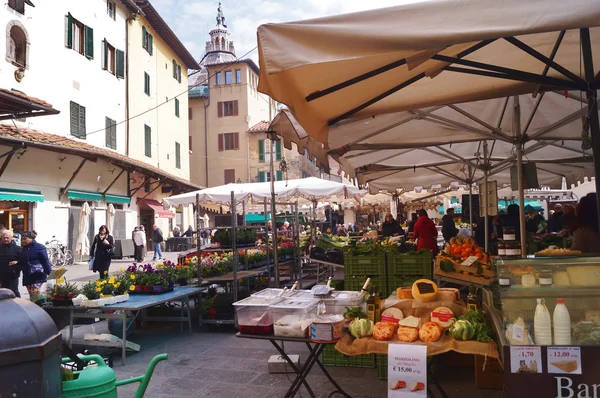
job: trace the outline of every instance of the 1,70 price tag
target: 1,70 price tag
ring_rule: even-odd
[[[531,358],[535,356],[535,353],[531,351],[521,351],[519,354],[520,357],[525,358]]]
[[[541,347],[537,346],[510,346],[510,353],[511,373],[543,373],[542,364]]]
[[[548,346],[547,351],[548,373],[557,374],[582,374],[581,357],[581,351],[580,347],[572,347]]]

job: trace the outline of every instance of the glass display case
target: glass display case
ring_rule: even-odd
[[[498,332],[499,343],[503,346],[523,345],[600,346],[600,257],[553,257],[518,259],[498,258],[493,259],[498,273],[498,281],[500,285],[499,303],[495,307],[490,304],[490,311],[495,318],[494,322]]]

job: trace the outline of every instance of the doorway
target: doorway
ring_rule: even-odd
[[[146,234],[146,244],[147,250],[154,250],[151,246],[150,241],[152,230],[154,223],[154,211],[147,209],[140,209],[140,225],[144,226]]]

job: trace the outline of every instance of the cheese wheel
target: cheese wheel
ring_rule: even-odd
[[[431,316],[431,321],[436,323],[445,329],[450,327],[453,323],[452,318],[454,318],[454,314],[449,308],[445,307],[437,307],[432,311]]]
[[[419,331],[417,328],[405,326],[399,326],[398,330],[397,331],[397,337],[400,342],[413,342],[417,340],[419,335]]]
[[[381,316],[381,320],[384,321],[394,322],[396,323],[403,319],[405,317],[404,316],[401,310],[397,308],[391,307],[392,308],[388,308],[382,312]]]
[[[443,331],[440,325],[434,322],[427,322],[420,328],[419,333],[419,337],[421,341],[426,342],[435,342],[440,339]]]
[[[454,288],[439,288],[437,294],[437,300],[444,302],[452,302],[460,300],[460,293],[458,289]]]
[[[437,285],[433,281],[426,279],[419,279],[413,283],[412,288],[412,295],[415,300],[423,302],[429,302],[433,301],[437,298],[437,294],[438,290]]]

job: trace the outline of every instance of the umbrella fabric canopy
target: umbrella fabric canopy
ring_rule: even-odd
[[[209,222],[210,221],[209,218],[208,214],[205,213],[204,217],[203,215],[203,220],[204,226],[205,228],[209,228],[210,227]]]
[[[78,233],[78,239],[77,237],[75,252],[82,257],[89,254],[90,244],[88,236],[89,230],[89,217],[91,213],[90,207],[87,202],[84,202],[81,210],[79,222]]]
[[[600,44],[600,2],[585,0],[549,0],[524,2],[520,0],[489,1],[473,0],[432,0],[375,10],[297,22],[261,25],[258,29],[258,39],[260,72],[259,91],[289,106],[309,135],[323,143],[330,141],[336,134],[329,127],[341,126],[351,118],[367,118],[388,113],[530,93],[548,88],[587,91],[588,85],[581,77],[583,73],[580,63],[580,29],[588,27],[592,45]],[[555,64],[547,69],[548,57],[552,57]],[[595,62],[595,76],[600,62]],[[552,55],[558,40],[558,51]]]
[[[114,227],[114,223],[115,211],[114,207],[112,203],[109,203],[106,210],[106,225],[109,231],[114,235],[113,229]]]
[[[312,177],[301,179],[274,182],[277,201],[286,201],[301,198],[312,201],[316,201],[333,197],[345,198],[365,195],[367,192],[351,185]],[[227,204],[231,203],[231,194],[232,190],[238,203],[245,200],[263,201],[271,199],[271,183],[267,182],[256,183],[229,184],[165,198],[162,200],[170,206],[186,205],[195,203],[197,192],[200,196],[201,203],[208,202],[212,203]]]

